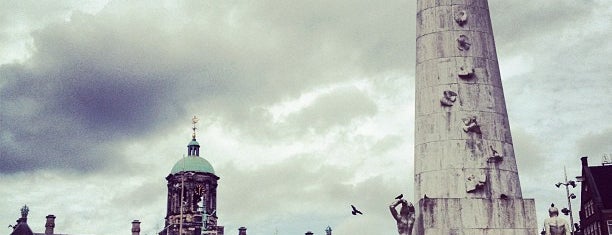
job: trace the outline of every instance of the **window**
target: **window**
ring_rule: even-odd
[[[594,201],[590,200],[586,203],[585,202],[584,208],[585,206],[584,212],[585,210],[585,217],[587,217],[587,218],[592,215],[594,214],[594,207],[593,202]]]
[[[585,235],[592,235],[591,230],[590,231],[591,226],[589,225],[590,226],[585,226],[587,227],[583,228],[584,232]]]
[[[612,220],[608,220],[607,222],[608,234],[611,235],[612,235]]]

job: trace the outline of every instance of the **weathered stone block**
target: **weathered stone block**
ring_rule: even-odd
[[[537,234],[536,227],[537,229],[535,214],[535,203],[533,199],[490,199],[446,198],[429,198],[420,200],[417,213],[422,214],[416,222],[415,230],[416,234],[488,234],[511,234],[516,235],[523,234],[528,235]]]

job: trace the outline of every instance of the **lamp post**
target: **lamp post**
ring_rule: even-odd
[[[576,195],[573,193],[570,194],[569,190],[569,186],[572,186],[574,189],[576,186],[576,182],[572,180],[567,181],[567,175],[565,165],[564,168],[564,172],[565,182],[559,182],[554,185],[558,188],[562,185],[564,185],[566,189],[566,195],[568,204],[568,208],[563,208],[561,211],[563,214],[568,215],[568,213],[570,218],[571,234],[574,235],[574,230],[575,232],[572,211],[571,199],[575,199]]]

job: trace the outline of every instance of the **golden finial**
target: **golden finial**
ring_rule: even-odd
[[[195,139],[196,137],[196,123],[200,120],[194,115],[192,119],[192,125],[193,123],[192,131],[193,129],[192,138]]]

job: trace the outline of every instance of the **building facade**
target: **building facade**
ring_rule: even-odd
[[[171,170],[170,174],[166,177],[168,193],[167,196],[167,211],[165,219],[165,226],[163,230],[158,233],[161,235],[198,235],[207,234],[224,235],[224,227],[217,225],[216,205],[217,193],[217,182],[219,178],[216,174],[211,164],[205,159],[200,156],[200,144],[196,141],[195,126],[197,119],[194,116],[193,123],[194,125],[192,138],[187,147],[187,156],[178,161]]]
[[[581,188],[581,204],[579,213],[581,230],[584,235],[612,235],[612,165],[608,164],[603,164],[600,166],[589,166],[587,157],[581,157],[582,169],[582,173],[580,179],[582,181]]]
[[[37,233],[32,231],[28,224],[28,218],[27,218],[29,211],[29,207],[25,204],[21,209],[21,217],[17,220],[15,225],[8,226],[14,230],[9,235],[71,235],[69,234],[59,234],[54,232],[55,224],[55,216],[51,214],[47,216],[46,215],[45,229],[44,233]]]

